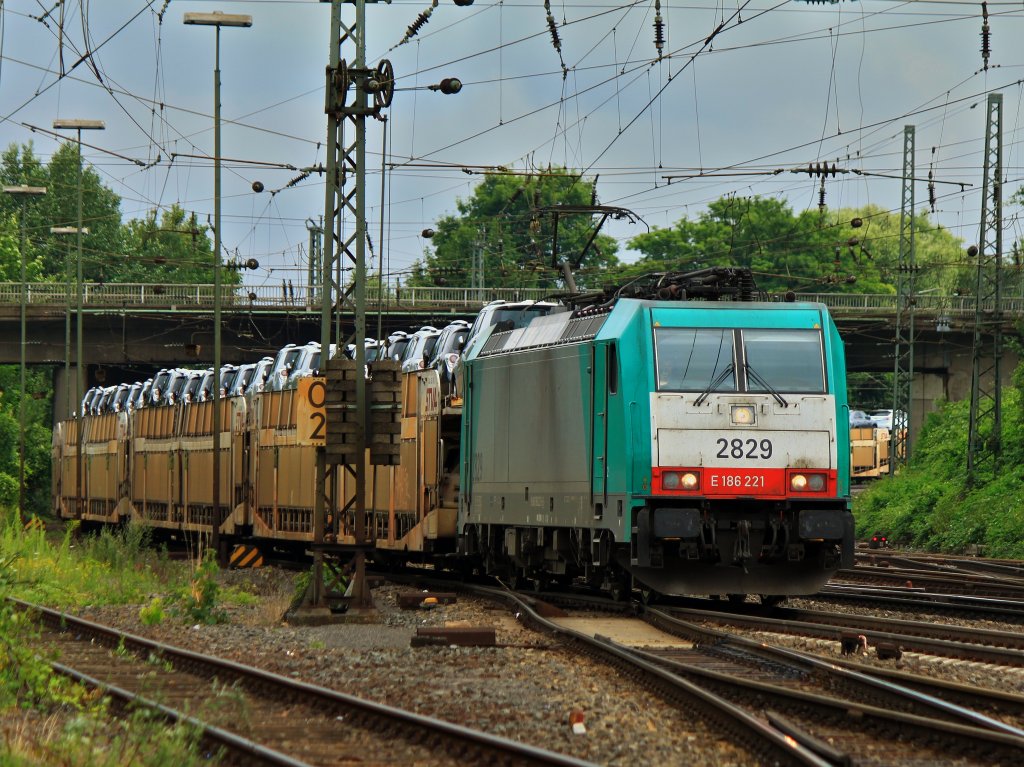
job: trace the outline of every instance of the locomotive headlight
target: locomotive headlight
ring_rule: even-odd
[[[664,491],[690,491],[699,489],[700,484],[699,477],[699,473],[690,471],[662,471],[660,475],[660,488]]]
[[[751,405],[732,405],[730,410],[731,418],[731,423],[734,425],[746,426],[755,424],[755,408]]]
[[[826,489],[826,475],[819,473],[810,473],[806,474],[795,474],[790,477],[790,486],[793,491],[798,492],[820,492]]]

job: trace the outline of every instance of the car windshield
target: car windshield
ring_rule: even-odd
[[[467,330],[461,330],[450,332],[444,340],[442,348],[435,350],[435,357],[441,354],[456,353],[460,351],[465,341]]]
[[[405,350],[408,346],[411,339],[405,338],[394,340],[388,348],[388,357],[392,359],[400,360],[404,355]]]
[[[756,371],[756,375],[747,375],[747,390],[753,392],[777,391],[791,393],[824,393],[825,389],[820,331],[816,330],[784,329],[748,329],[743,331],[744,353],[748,371]]]

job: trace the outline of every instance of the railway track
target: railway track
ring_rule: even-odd
[[[108,694],[120,707],[145,706],[174,721],[187,721],[198,728],[205,751],[223,754],[223,763],[285,767],[363,763],[435,765],[474,764],[583,766],[590,763],[516,742],[231,662],[162,644],[49,609],[15,601],[19,608],[39,614],[43,628],[43,640],[58,648],[63,662],[54,665],[57,671]],[[198,716],[186,716],[183,711],[199,712]]]
[[[752,609],[736,606],[728,612],[678,607],[671,608],[671,614],[681,620],[700,621],[752,630],[833,640],[840,643],[849,638],[863,636],[873,647],[885,642],[902,650],[1015,667],[1024,667],[1024,636],[1017,633],[845,613],[829,613],[824,611],[777,608],[769,612],[761,608]]]
[[[685,641],[679,646],[642,649],[566,627],[556,618],[542,617],[559,611],[534,595],[510,594],[496,589],[467,587],[473,593],[512,601],[521,619],[538,630],[557,635],[571,648],[609,661],[625,674],[717,724],[758,757],[759,763],[814,764],[932,764],[949,760],[951,753],[971,764],[1014,763],[1024,748],[1024,698],[964,689],[958,703],[956,686],[927,680],[919,691],[897,679],[885,679],[781,648],[766,648],[763,644],[678,620],[665,612],[636,607],[651,624]],[[575,596],[554,597],[551,602],[573,603]],[[594,607],[592,598],[580,603],[588,611]],[[968,710],[962,701],[969,700],[979,708]]]
[[[1021,567],[1008,563],[935,558],[917,559],[904,556],[872,554],[859,556],[856,567],[839,571],[829,585],[882,586],[889,588],[923,588],[932,593],[1006,599],[1024,600],[1024,578]]]
[[[900,610],[908,610],[952,616],[964,619],[980,619],[1007,623],[1024,624],[1024,599],[1006,599],[930,592],[920,588],[859,586],[828,584],[809,600],[817,602],[867,605],[875,608],[884,607]]]

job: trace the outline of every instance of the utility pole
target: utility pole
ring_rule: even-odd
[[[889,447],[889,459],[890,475],[909,460],[910,446],[910,416],[912,405],[912,387],[914,371],[914,322],[916,270],[915,257],[915,199],[914,195],[915,147],[915,126],[907,125],[904,130],[903,153],[903,170],[898,264],[893,391],[893,411]]]
[[[83,197],[82,130],[105,130],[105,123],[99,120],[79,119],[58,119],[53,121],[52,125],[55,130],[76,130],[77,136],[77,217],[76,339],[77,395],[75,402],[81,403],[86,389],[86,369],[83,356],[83,245]],[[76,501],[74,517],[81,520],[85,501],[83,467],[84,441],[84,414],[80,412],[76,424]]]
[[[27,286],[26,265],[26,204],[22,201],[22,208],[19,218],[20,244],[19,250],[20,260],[20,276],[21,280],[20,293],[20,386],[19,411],[19,512],[22,522],[27,520],[25,500],[25,415],[27,351],[26,324]],[[19,197],[24,200],[32,196],[46,195],[46,187],[20,185],[20,186],[3,186],[4,193]]]
[[[306,220],[306,227],[309,234],[307,268],[307,303],[311,305],[316,301],[317,291],[322,272],[323,224],[323,219],[321,215],[319,225],[310,218]]]
[[[486,230],[478,232],[478,236],[474,242],[471,282],[471,288],[482,302],[483,299],[485,286],[484,265],[484,245],[486,241]]]
[[[1002,226],[1001,188],[1002,174],[1002,94],[989,94],[987,101],[980,235],[978,245],[968,248],[968,254],[977,258],[972,374],[967,463],[967,486],[979,484],[981,467],[991,461],[993,473],[997,470],[1001,448],[1001,381],[1002,325],[1001,296]]]

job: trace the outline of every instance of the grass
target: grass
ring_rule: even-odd
[[[997,461],[989,456],[979,463],[979,477],[968,487],[966,466],[969,402],[943,403],[939,410],[929,416],[914,445],[910,463],[898,475],[878,481],[854,500],[854,510],[859,537],[864,538],[882,532],[894,544],[950,553],[962,553],[980,548],[985,556],[1024,560],[1024,397],[1024,367],[1014,373],[1014,386],[1003,388],[1001,450]]]
[[[39,628],[30,616],[16,611],[5,601],[0,601],[0,760],[0,767],[129,767],[186,767],[217,762],[211,755],[201,753],[196,733],[186,726],[172,726],[140,709],[123,718],[110,717],[105,701],[54,673],[41,645]],[[167,554],[150,549],[147,530],[130,525],[76,541],[73,526],[59,541],[51,542],[41,530],[24,530],[13,512],[7,511],[0,520],[0,597],[14,597],[62,608],[96,605],[145,604],[151,624],[172,618],[211,622],[223,620],[222,599],[251,599],[236,590],[222,591],[216,582],[216,565],[208,560],[195,565],[169,561]]]

